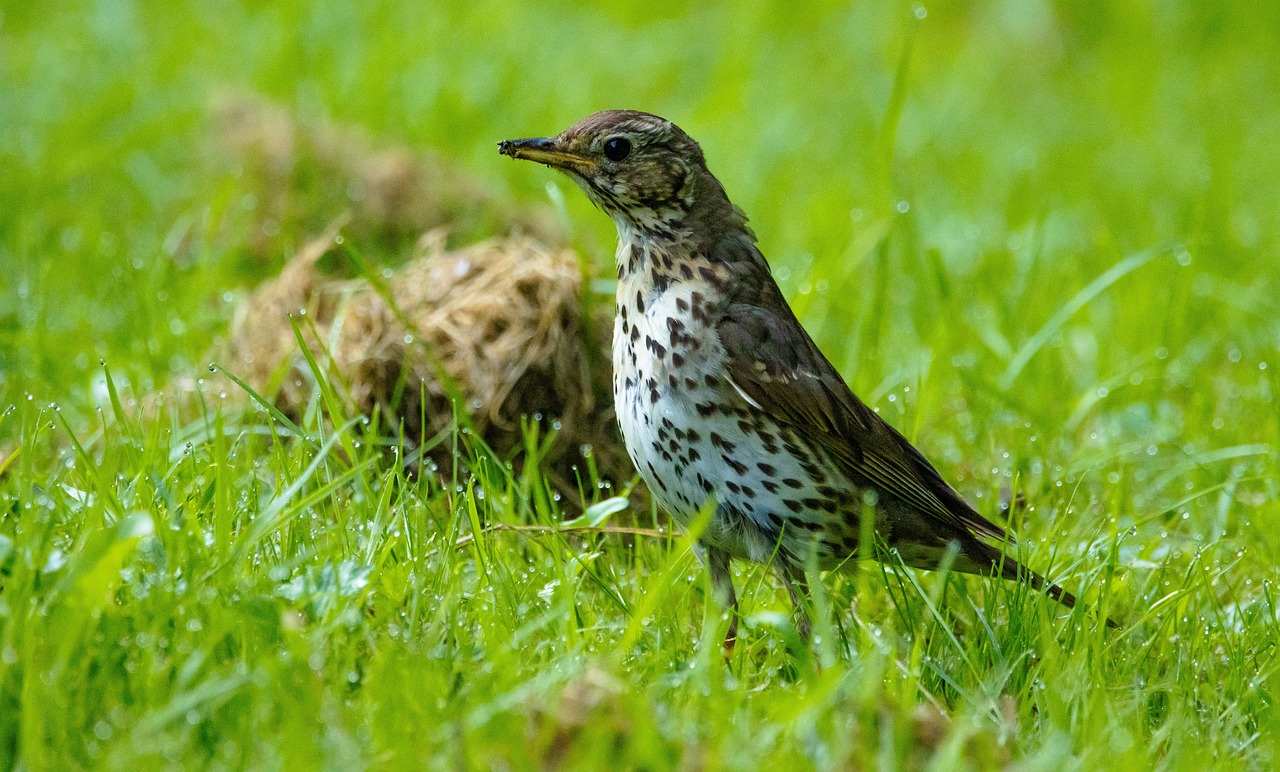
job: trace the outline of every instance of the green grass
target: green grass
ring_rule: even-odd
[[[0,7],[0,449],[15,451],[0,474],[0,767],[535,767],[540,765],[720,768],[799,762],[817,767],[1268,768],[1277,762],[1280,526],[1280,226],[1278,6],[1252,3],[936,3],[756,7],[656,2],[631,11],[483,2],[225,4],[101,1]],[[248,91],[277,100],[307,119],[355,124],[388,141],[439,149],[516,206],[545,202],[550,172],[498,158],[494,140],[553,132],[599,107],[641,107],[672,117],[702,142],[713,169],[746,212],[801,318],[857,391],[928,451],[948,478],[992,517],[1003,487],[1023,493],[1029,507],[1013,515],[1022,557],[1122,623],[1114,632],[1012,584],[867,567],[820,583],[814,645],[796,645],[784,594],[760,567],[739,567],[746,631],[730,664],[716,645],[724,624],[683,537],[622,536],[560,526],[582,503],[555,500],[534,467],[516,474],[464,434],[455,439],[472,472],[445,483],[401,473],[393,438],[320,403],[296,433],[262,409],[225,408],[219,393],[237,388],[204,359],[241,296],[334,215],[314,191],[255,259],[250,176],[212,151],[210,107],[220,94]],[[608,220],[559,181],[576,241],[605,275],[612,251]],[[201,405],[135,408],[180,376],[204,377]],[[358,245],[365,257],[395,263],[406,253],[395,239]],[[612,517],[657,529],[650,511]]]

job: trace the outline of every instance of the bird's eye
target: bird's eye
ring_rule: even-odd
[[[605,141],[603,148],[603,152],[606,158],[615,162],[622,161],[630,154],[632,149],[631,143],[626,137],[612,137]]]

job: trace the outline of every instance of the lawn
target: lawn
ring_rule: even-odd
[[[1280,5],[1237,2],[716,3],[651,2],[630,10],[586,3],[517,6],[496,2],[69,2],[0,4],[0,768],[762,768],[1272,768],[1280,751],[1274,675],[1280,665],[1280,57]],[[295,422],[252,396],[211,358],[245,296],[355,202],[341,180],[348,144],[397,149],[447,165],[437,214],[350,218],[336,259],[357,273],[405,263],[422,228],[446,223],[455,248],[537,219],[579,255],[600,303],[612,272],[613,226],[561,177],[498,157],[495,141],[554,132],[605,106],[644,109],[672,118],[702,143],[710,166],[749,217],[787,299],[855,391],[924,450],[979,510],[1018,533],[1017,555],[1083,598],[1071,613],[1017,584],[866,564],[816,584],[813,641],[795,637],[786,593],[762,567],[737,566],[744,630],[729,662],[718,647],[725,625],[686,537],[671,530],[629,478],[598,482],[582,462],[583,493],[560,496],[540,455],[555,417],[528,422],[526,452],[498,452],[461,429],[442,441],[459,464],[420,474],[395,428],[318,394]],[[226,104],[245,99],[338,141],[293,157],[283,178],[227,141]],[[583,529],[583,509],[636,534]]]

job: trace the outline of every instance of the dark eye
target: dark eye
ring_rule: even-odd
[[[612,137],[605,141],[603,148],[603,152],[606,158],[612,161],[616,162],[624,160],[630,153],[632,149],[631,143],[626,137]]]

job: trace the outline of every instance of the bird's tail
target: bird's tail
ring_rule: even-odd
[[[973,539],[964,545],[960,558],[957,564],[957,570],[972,573],[983,573],[990,574],[993,568],[998,569],[1000,577],[1007,580],[1025,582],[1037,590],[1044,593],[1068,608],[1073,608],[1078,604],[1075,596],[1058,585],[1049,581],[1042,575],[1026,567],[999,549],[980,541]],[[1105,622],[1109,628],[1119,628],[1118,624],[1108,617]]]

